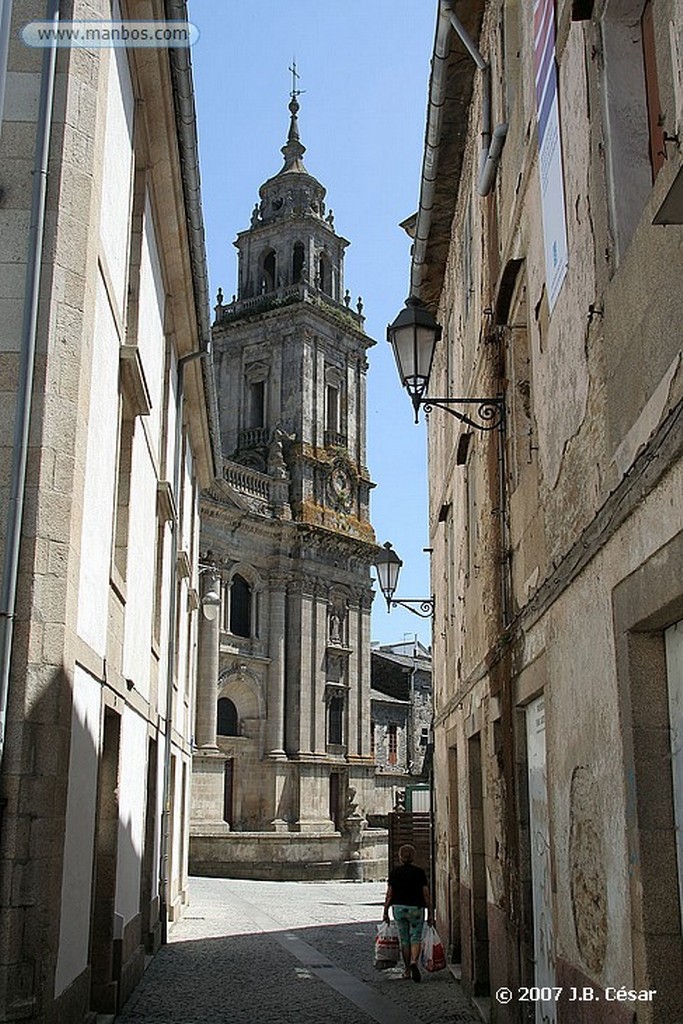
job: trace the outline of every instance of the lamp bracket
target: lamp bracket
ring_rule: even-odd
[[[503,429],[505,416],[504,400],[502,396],[483,398],[440,398],[425,396],[419,397],[414,398],[415,416],[415,422],[418,422],[419,407],[424,407],[425,414],[428,416],[434,406],[442,408],[462,422],[481,432],[487,432],[499,428]],[[479,418],[475,419],[470,416],[451,407],[456,405],[467,406],[477,406],[476,410],[472,415]]]
[[[420,617],[425,619],[433,617],[434,611],[434,598],[422,599],[396,599],[392,598],[387,600],[389,612],[392,607],[403,607]]]

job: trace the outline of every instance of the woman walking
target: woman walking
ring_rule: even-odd
[[[416,849],[410,844],[404,844],[398,851],[400,866],[392,870],[389,875],[383,917],[384,922],[389,922],[389,907],[393,907],[394,918],[398,927],[404,964],[404,978],[412,978],[416,983],[421,980],[418,964],[420,953],[425,913],[427,909],[427,924],[433,925],[433,913],[430,892],[425,872],[413,863]]]

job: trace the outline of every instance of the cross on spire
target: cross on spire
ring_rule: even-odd
[[[290,101],[288,105],[291,116],[289,132],[286,145],[281,150],[285,159],[285,165],[283,169],[288,171],[294,169],[306,172],[302,162],[301,162],[305,149],[300,140],[297,115],[300,108],[298,97],[302,92],[297,86],[297,81],[300,77],[297,68],[295,58],[289,70],[292,75],[292,87]]]
[[[292,73],[292,82],[291,99],[294,100],[306,90],[297,89],[297,80],[301,79],[297,69],[296,61],[294,57],[292,65],[288,70]]]

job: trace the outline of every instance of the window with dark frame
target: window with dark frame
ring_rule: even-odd
[[[222,736],[235,736],[239,735],[239,729],[237,709],[233,701],[228,698],[220,697],[217,703],[217,735]]]
[[[328,708],[328,742],[330,745],[341,746],[343,743],[343,719],[344,697],[340,694],[336,694],[330,698]]]
[[[260,380],[249,383],[249,428],[254,429],[265,427],[265,380]]]
[[[396,765],[398,760],[398,731],[396,722],[388,725],[388,763],[391,765]]]
[[[326,390],[327,392],[326,429],[331,432],[339,433],[339,389],[333,385],[328,385]]]

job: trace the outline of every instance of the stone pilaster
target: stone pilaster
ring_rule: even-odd
[[[366,589],[361,596],[359,608],[360,617],[359,644],[354,656],[358,666],[358,690],[359,712],[358,722],[359,734],[358,754],[362,758],[371,758],[370,739],[370,727],[369,716],[370,712],[371,664],[371,608],[373,597],[372,591]]]
[[[311,585],[301,581],[289,585],[288,600],[289,613],[288,628],[288,680],[286,733],[288,753],[309,754],[313,751],[315,728],[313,718],[314,689],[311,685],[312,671],[312,646],[314,642],[313,617],[313,597]]]
[[[348,644],[351,650],[348,667],[347,722],[347,734],[346,738],[347,754],[350,758],[356,757],[360,754],[359,743],[359,735],[360,721],[363,716],[363,705],[360,696],[359,660],[362,656],[362,612],[358,604],[352,603],[348,610]]]
[[[315,617],[315,646],[312,652],[313,659],[312,682],[312,696],[315,712],[315,742],[316,752],[326,753],[326,704],[325,700],[327,623],[327,598],[320,588],[316,594],[313,606],[313,613]]]

